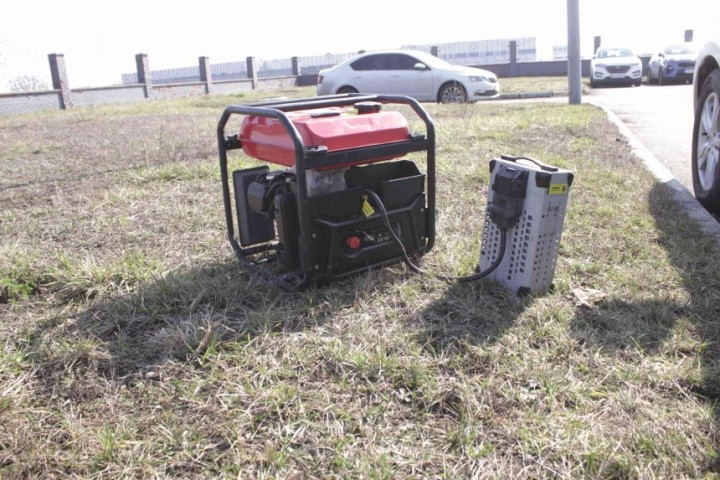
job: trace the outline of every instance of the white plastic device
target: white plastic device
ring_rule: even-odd
[[[553,282],[559,247],[573,174],[567,170],[546,165],[527,157],[504,157],[490,161],[491,185],[488,194],[488,206],[486,210],[479,264],[480,272],[489,267],[496,259],[499,252],[502,227],[490,219],[493,205],[503,204],[510,198],[507,194],[508,178],[525,180],[511,185],[517,190],[521,190],[524,181],[525,193],[520,215],[514,224],[506,229],[506,247],[502,263],[486,277],[520,295],[546,292]]]

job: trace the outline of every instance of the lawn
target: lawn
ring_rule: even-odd
[[[556,92],[569,92],[568,78],[565,76],[558,77],[503,77],[499,78],[500,85],[502,94],[519,93]],[[583,81],[583,91],[586,92],[588,91],[587,81]]]
[[[309,95],[309,89],[239,96],[215,96],[92,108],[0,118],[0,477],[20,478],[718,478],[717,399],[720,389],[718,256],[712,245],[672,202],[668,193],[648,173],[598,107],[560,102],[453,105],[425,104],[437,128],[438,211],[436,247],[420,261],[424,269],[447,275],[469,274],[476,264],[489,178],[488,161],[503,154],[528,155],[575,173],[552,292],[522,299],[487,281],[457,284],[412,273],[402,263],[299,293],[283,293],[243,272],[225,237],[215,131],[223,107],[269,95]],[[231,158],[234,166],[254,164],[239,153]]]

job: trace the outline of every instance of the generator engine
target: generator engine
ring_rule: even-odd
[[[349,94],[226,107],[218,127],[218,134],[225,209],[229,240],[237,256],[246,266],[272,280],[280,287],[290,290],[300,289],[318,281],[326,281],[402,260],[408,255],[418,258],[433,247],[435,232],[435,161],[434,126],[424,109],[413,99],[407,97]],[[267,165],[235,170],[229,176],[227,150],[240,149],[251,158],[285,168],[272,169]],[[425,133],[411,133],[405,116],[398,110],[382,110],[385,104],[408,105],[425,124]],[[426,173],[422,173],[415,162],[400,157],[412,152],[426,152]],[[243,115],[239,133],[227,136],[224,129],[231,115]],[[383,211],[379,213],[367,196],[383,201]]]

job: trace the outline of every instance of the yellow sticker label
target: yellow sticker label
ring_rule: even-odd
[[[376,212],[370,204],[366,195],[363,196],[363,201],[361,209],[362,209],[363,214],[367,217],[373,216],[372,215]]]
[[[565,184],[551,184],[548,189],[548,194],[551,195],[561,195],[566,193],[569,187]]]

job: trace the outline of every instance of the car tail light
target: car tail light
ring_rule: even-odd
[[[323,80],[323,76],[322,75],[318,75],[317,83],[318,85],[322,83]]]

